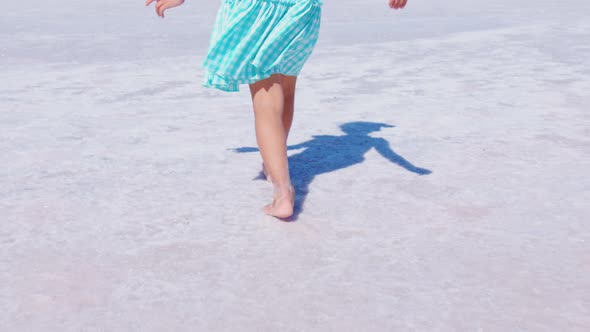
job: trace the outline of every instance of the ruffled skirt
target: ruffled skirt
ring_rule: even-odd
[[[319,35],[322,2],[318,0],[221,0],[222,3],[217,15],[211,37],[208,52],[203,64],[205,72],[204,86],[231,92],[239,91],[239,84],[250,84],[278,73],[296,77],[311,54]]]

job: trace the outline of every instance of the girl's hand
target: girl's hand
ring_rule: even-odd
[[[408,0],[389,0],[389,7],[397,10],[398,9],[403,9],[407,3]]]
[[[157,15],[163,18],[164,18],[164,12],[166,9],[176,7],[182,5],[184,2],[184,0],[146,0],[145,5],[148,6],[153,2],[155,1],[156,3],[155,8]]]

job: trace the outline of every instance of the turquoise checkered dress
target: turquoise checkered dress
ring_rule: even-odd
[[[203,67],[205,71],[204,86],[231,92],[238,91],[239,84],[250,84],[278,73],[293,76],[297,76],[312,52],[318,38],[322,4],[321,0],[221,0],[222,2],[216,18],[210,41],[208,53],[203,63]]]

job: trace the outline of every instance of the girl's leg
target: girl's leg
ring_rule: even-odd
[[[294,111],[294,105],[296,82],[297,76],[287,76],[281,75],[281,84],[283,92],[284,106],[283,114],[282,119],[283,127],[285,131],[286,140],[287,140],[291,127],[293,121]],[[263,162],[262,166],[262,170],[268,181],[272,182],[273,180]]]
[[[295,195],[294,189],[290,180],[287,156],[286,133],[283,123],[284,109],[285,104],[281,75],[274,75],[269,78],[250,85],[255,117],[255,126],[257,143],[264,163],[272,176],[274,189],[274,199],[272,203],[264,207],[265,213],[281,218],[286,218],[292,215]]]
[[[281,78],[283,91],[284,101],[283,126],[285,130],[287,138],[288,137],[291,127],[293,120],[296,82],[297,76],[282,76]]]

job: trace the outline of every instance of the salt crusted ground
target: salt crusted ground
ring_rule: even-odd
[[[299,194],[294,222],[286,223],[263,215],[259,209],[270,199],[271,185],[259,179],[260,165],[247,89],[233,95],[201,88],[201,65],[218,1],[190,1],[161,20],[138,1],[35,1],[3,3],[0,21],[0,331],[590,331],[590,179],[590,93],[590,4],[586,1],[411,1],[404,12],[389,11],[383,1],[326,0],[320,42],[300,78],[295,122],[289,141],[292,172]]]

